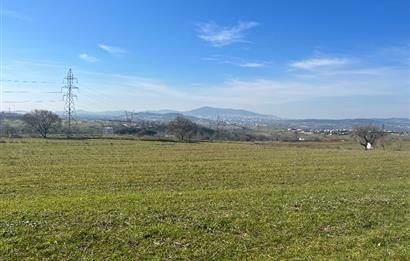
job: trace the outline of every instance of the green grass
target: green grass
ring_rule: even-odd
[[[182,143],[122,140],[75,140],[5,139],[0,145],[0,259],[109,259],[300,259],[304,260],[327,259],[410,259],[410,152],[407,145],[404,151],[386,150],[363,151],[359,145],[347,143],[260,143]]]

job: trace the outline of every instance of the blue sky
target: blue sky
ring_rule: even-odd
[[[63,109],[61,83],[68,68],[72,68],[79,81],[77,109],[93,111],[118,110],[152,110],[165,109],[186,110],[204,106],[240,108],[290,118],[338,118],[409,117],[409,4],[408,0],[336,1],[273,1],[227,1],[152,0],[148,1],[100,1],[2,0],[3,44],[2,59],[3,110],[22,110],[40,108],[58,111]]]

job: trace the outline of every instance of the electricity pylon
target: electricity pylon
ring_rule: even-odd
[[[78,89],[80,89],[78,87],[74,86],[74,82],[78,84],[78,82],[77,78],[75,78],[72,72],[71,67],[67,73],[67,75],[64,79],[64,83],[66,84],[62,87],[62,90],[66,88],[66,92],[63,96],[63,100],[65,101],[65,108],[64,106],[65,113],[68,123],[68,135],[70,136],[72,132],[72,123],[75,119],[75,99],[77,99],[77,95],[73,94],[73,90]]]

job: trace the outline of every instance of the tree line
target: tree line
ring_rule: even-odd
[[[275,137],[252,133],[252,131],[245,128],[239,130],[233,131],[209,128],[198,124],[184,117],[180,116],[167,123],[151,122],[143,122],[138,126],[118,125],[113,127],[113,134],[124,135],[135,135],[140,137],[147,136],[171,136],[181,141],[204,140],[228,140],[251,141],[267,141],[271,140],[282,141],[299,141],[298,133],[292,134],[286,133],[286,135],[281,136],[277,133]],[[42,138],[47,138],[50,133],[62,133],[67,132],[64,128],[62,119],[56,114],[50,111],[44,110],[35,110],[23,115],[22,119],[25,124],[25,128],[32,132],[37,132]],[[384,141],[388,135],[380,127],[369,125],[362,125],[360,126],[354,126],[352,130],[352,137],[366,150],[372,149],[377,144],[384,148]],[[15,114],[13,118],[19,118]]]

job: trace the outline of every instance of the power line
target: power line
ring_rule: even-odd
[[[33,84],[55,84],[58,82],[48,81],[31,80],[21,79],[0,79],[1,82],[16,83]]]
[[[3,0],[0,0],[0,6],[1,4],[0,11],[0,81],[1,79],[0,86],[0,112],[4,111],[3,110],[3,98],[4,100],[3,93],[3,38],[4,40],[3,31],[3,17],[4,13],[3,6]]]
[[[72,129],[71,130],[72,121],[74,120],[75,112],[75,104],[74,102],[77,97],[78,96],[73,93],[73,90],[78,89],[80,89],[78,87],[74,86],[74,82],[78,83],[78,81],[74,76],[72,72],[71,67],[67,73],[67,75],[64,79],[64,81],[66,85],[61,88],[63,89],[67,89],[67,92],[63,95],[63,99],[65,102],[65,107],[64,107],[68,122],[68,135],[71,135]]]

